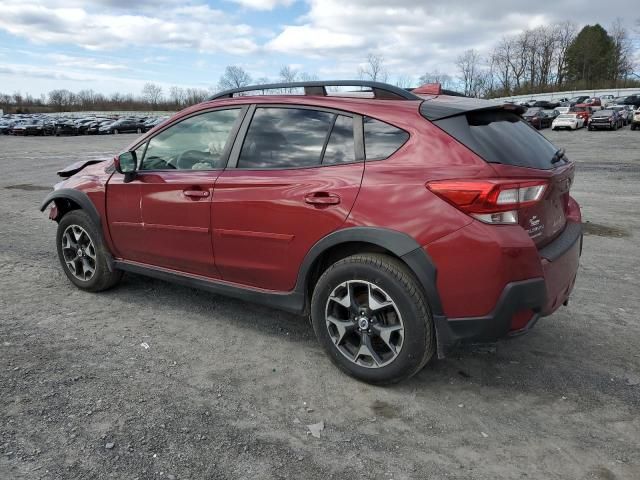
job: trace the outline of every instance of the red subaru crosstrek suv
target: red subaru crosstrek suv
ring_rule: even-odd
[[[179,113],[139,138],[114,160],[78,162],[59,173],[64,179],[44,201],[41,210],[51,204],[50,218],[58,223],[56,242],[59,259],[69,280],[81,289],[96,292],[116,285],[125,271],[143,274],[311,316],[315,334],[333,362],[348,374],[371,383],[389,383],[414,375],[435,355],[441,358],[460,342],[491,342],[501,337],[525,332],[568,300],[575,281],[582,246],[581,209],[569,194],[574,175],[574,163],[519,117],[520,107],[443,94],[438,85],[427,85],[411,91],[376,82],[336,81],[262,85],[227,91]],[[337,93],[334,87],[357,86],[358,92]],[[287,94],[259,95],[273,89]]]

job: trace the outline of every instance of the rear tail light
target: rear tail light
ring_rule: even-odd
[[[518,210],[524,207],[530,206],[541,200],[546,190],[548,182],[544,180],[532,180],[522,181],[510,179],[487,179],[483,180],[448,180],[427,182],[426,187],[431,191],[469,215],[485,223],[494,224],[518,224]]]

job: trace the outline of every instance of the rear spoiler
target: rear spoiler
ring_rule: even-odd
[[[438,95],[432,97],[426,98],[420,107],[420,112],[423,117],[431,121],[435,121],[472,112],[492,110],[499,110],[512,112],[518,115],[523,114],[527,108],[511,103],[501,103],[473,98],[460,96]]]

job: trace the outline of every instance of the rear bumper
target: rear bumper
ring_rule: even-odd
[[[505,286],[492,312],[484,316],[459,318],[435,317],[439,348],[439,356],[444,356],[446,352],[460,343],[479,343],[494,342],[499,338],[518,335],[526,332],[534,326],[538,319],[551,314],[567,301],[574,286],[582,248],[582,227],[580,222],[569,222],[562,235],[539,252],[544,277],[512,282]]]

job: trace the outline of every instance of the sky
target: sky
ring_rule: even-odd
[[[327,79],[354,79],[369,54],[382,56],[392,82],[399,77],[417,77],[426,72],[436,71],[456,75],[455,58],[470,47],[486,54],[501,37],[557,21],[570,20],[580,25],[599,23],[606,28],[619,16],[633,32],[640,16],[637,0],[609,0],[605,3],[587,0],[290,0],[0,0],[0,92],[11,93],[18,91],[38,96],[58,87],[74,91],[88,89],[107,94],[115,92],[139,93],[146,82],[158,83],[167,91],[170,86],[206,88],[215,87],[226,65],[241,65],[255,80],[262,77],[276,79],[283,65]]]

